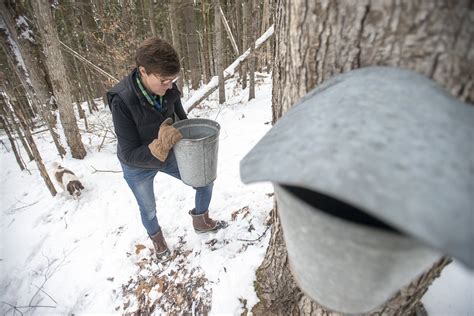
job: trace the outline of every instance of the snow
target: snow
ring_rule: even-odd
[[[23,16],[19,16],[16,20],[16,23],[17,27],[23,32],[20,34],[20,38],[23,38],[30,41],[34,43],[33,33],[31,29],[30,29],[27,21],[27,17]]]
[[[0,314],[12,315],[14,311],[6,303],[17,306],[38,305],[51,307],[20,309],[25,314],[74,313],[112,313],[123,312],[123,307],[122,285],[138,273],[147,278],[151,272],[137,269],[137,263],[144,257],[149,257],[152,246],[141,223],[136,202],[120,172],[95,172],[95,170],[122,171],[115,154],[115,141],[107,137],[103,148],[98,152],[105,131],[98,127],[105,125],[112,126],[109,110],[102,106],[101,111],[89,117],[89,123],[95,134],[84,132],[82,138],[88,153],[84,160],[75,160],[69,155],[61,162],[47,133],[34,135],[47,167],[55,160],[75,172],[85,187],[79,200],[74,200],[56,184],[59,194],[52,198],[33,162],[26,163],[32,175],[19,170],[12,152],[7,152],[3,146],[0,157],[2,179],[9,179],[0,183],[1,204],[0,285]],[[224,312],[234,314],[243,311],[239,298],[247,299],[247,306],[258,302],[253,287],[255,271],[263,259],[270,234],[266,227],[267,217],[273,206],[273,199],[265,194],[273,192],[270,184],[247,186],[240,182],[239,161],[271,126],[271,101],[271,79],[267,76],[256,92],[257,98],[248,103],[246,93],[241,94],[234,81],[229,80],[226,105],[218,105],[215,94],[202,107],[191,112],[190,117],[207,117],[217,120],[221,126],[218,173],[210,210],[212,217],[229,221],[228,229],[212,234],[198,235],[194,233],[190,216],[186,213],[194,206],[194,190],[169,176],[159,173],[155,180],[158,217],[171,250],[179,245],[180,238],[185,241],[184,250],[191,250],[187,264],[200,269],[209,282],[209,291],[212,295],[212,312]],[[249,212],[245,218],[243,212],[236,215],[236,220],[231,219],[232,213],[247,207]],[[147,246],[139,255],[135,254],[136,245]],[[241,240],[255,240],[266,231],[266,235],[257,242],[250,243]],[[150,299],[156,298],[160,295],[155,288],[150,293]],[[211,247],[208,243],[214,239],[219,241]],[[136,302],[132,302],[127,311],[131,311]],[[160,270],[156,264],[150,269]]]
[[[8,44],[9,45],[10,45],[14,55],[19,67],[22,68],[25,74],[27,83],[31,85],[31,83],[28,72],[26,69],[25,63],[20,51],[20,50],[17,44],[10,33],[10,32],[3,19],[0,19],[0,29],[3,29],[6,34],[7,38],[6,40]],[[30,33],[27,32],[27,34],[31,34],[31,30]],[[23,32],[21,36],[23,36]]]
[[[195,234],[187,211],[194,206],[194,190],[169,176],[159,173],[155,180],[158,217],[171,250],[180,249],[179,256],[167,266],[151,262],[142,270],[138,266],[150,257],[152,246],[141,223],[135,200],[122,176],[120,165],[115,154],[115,142],[108,132],[102,147],[106,126],[112,127],[110,114],[107,108],[100,106],[101,110],[88,117],[91,132],[83,132],[82,137],[88,153],[84,160],[75,160],[69,155],[61,162],[47,132],[34,136],[47,167],[55,160],[75,172],[86,188],[79,200],[73,200],[67,193],[60,190],[56,197],[51,197],[33,161],[26,164],[32,174],[20,171],[11,150],[6,151],[7,142],[2,135],[3,145],[0,150],[0,177],[7,180],[0,182],[0,238],[0,314],[15,315],[11,306],[44,306],[33,308],[18,308],[26,315],[35,315],[93,313],[121,313],[133,311],[139,306],[139,301],[131,299],[128,307],[124,307],[125,301],[131,296],[123,297],[123,289],[134,290],[130,280],[147,279],[158,275],[163,282],[170,273],[176,275],[175,282],[185,282],[188,277],[197,280],[207,280],[205,285],[198,288],[195,295],[209,301],[212,314],[241,314],[245,308],[250,309],[258,301],[253,285],[256,270],[262,261],[269,241],[270,231],[266,225],[269,213],[273,206],[272,188],[269,183],[245,185],[239,179],[239,161],[271,127],[271,77],[261,74],[263,78],[256,87],[256,99],[247,102],[248,91],[241,92],[234,79],[229,80],[226,85],[228,99],[224,105],[218,105],[216,92],[191,113],[190,117],[203,117],[217,120],[221,126],[218,171],[211,207],[211,216],[228,221],[230,227],[214,234],[200,235]],[[446,268],[427,293],[423,300],[430,315],[474,315],[473,297],[474,275],[455,262]],[[164,299],[159,282],[148,290],[148,301]],[[198,314],[198,299],[190,304],[189,314]],[[190,271],[180,273],[184,266]],[[156,314],[165,311],[157,309]]]

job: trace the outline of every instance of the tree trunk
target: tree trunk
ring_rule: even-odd
[[[54,94],[57,100],[60,117],[64,132],[73,157],[80,159],[84,158],[86,153],[79,131],[74,113],[73,108],[68,79],[65,69],[64,62],[60,49],[58,36],[53,24],[51,11],[49,5],[49,1],[44,0],[32,1],[37,19],[38,25],[42,25],[41,32],[42,45],[45,56],[46,63],[52,82]]]
[[[18,150],[13,137],[11,131],[10,123],[9,123],[3,103],[3,97],[0,106],[0,123],[4,130],[7,135],[8,138],[15,156],[17,163],[22,171],[26,168],[21,157],[19,150]]]
[[[236,38],[238,46],[240,52],[244,52],[242,35],[243,31],[242,29],[243,25],[242,9],[242,0],[236,0],[235,3],[235,20]],[[239,80],[242,80],[243,73],[242,71],[242,67],[240,67],[239,70]]]
[[[259,55],[260,56],[259,61],[259,71],[268,71],[270,65],[271,59],[271,49],[270,42],[268,42],[262,48]],[[261,24],[260,31],[262,35],[268,28],[272,24],[270,19],[271,15],[270,10],[271,12],[271,5],[270,0],[263,0],[263,8]]]
[[[13,107],[6,93],[2,93],[3,95],[6,106],[8,107],[10,111],[13,111],[19,120],[21,128],[23,131],[27,140],[28,144],[31,149],[36,163],[42,177],[44,181],[52,196],[56,196],[57,192],[47,172],[45,167],[41,156],[33,138],[29,128],[26,122],[24,115],[19,108]]]
[[[249,20],[250,22],[248,11],[249,13],[249,0],[242,0],[242,12],[243,20],[242,41],[242,51],[246,51],[248,49],[249,25]],[[246,62],[242,64],[242,89],[246,89],[247,85],[247,78],[248,62]]]
[[[219,104],[225,103],[225,83],[223,71],[224,71],[223,62],[223,54],[222,50],[223,46],[222,37],[222,27],[219,10],[220,5],[219,0],[214,0],[214,12],[215,34],[215,41],[216,45],[215,48],[217,64],[216,71],[217,71],[219,88]]]
[[[72,27],[74,36],[71,36],[75,39],[76,45],[71,45],[71,47],[76,47],[77,51],[82,53],[88,60],[96,62],[97,58],[97,51],[93,35],[97,28],[93,15],[93,10],[90,2],[86,0],[81,0],[76,2],[79,7],[79,14],[73,12],[71,16],[79,15],[80,21],[80,27],[74,23],[75,18],[72,19]],[[98,111],[98,108],[94,100],[94,98],[102,94],[98,91],[98,85],[93,82],[93,80],[84,64],[82,64],[82,70],[77,74],[82,74],[81,82],[84,87],[90,112],[92,115],[92,110]],[[81,46],[79,42],[79,37],[77,33],[78,29],[82,29],[82,35],[84,46]],[[69,22],[65,20],[66,26]]]
[[[40,105],[45,105],[49,104],[52,89],[50,85],[48,75],[46,71],[46,67],[43,62],[38,44],[28,32],[22,34],[22,36],[18,36],[18,30],[21,34],[22,29],[17,30],[18,24],[14,20],[14,16],[26,16],[25,8],[22,6],[22,2],[8,2],[8,6],[5,6],[4,1],[0,1],[0,13],[13,40],[17,45],[26,68],[27,69],[22,70],[26,73],[30,83],[38,100]],[[22,23],[22,28],[33,29],[33,25],[26,24],[27,22],[25,19],[24,26]],[[39,113],[38,108],[35,113]]]
[[[173,46],[180,56],[182,56],[182,52],[179,34],[180,32],[179,23],[179,17],[181,16],[178,3],[179,0],[170,0],[170,24],[172,36],[172,40]],[[183,63],[181,62],[182,73],[178,78],[177,84],[180,91],[183,91],[184,79]]]
[[[202,20],[203,30],[201,38],[202,38],[202,54],[203,58],[202,65],[204,76],[204,83],[206,84],[210,81],[211,77],[210,65],[209,46],[208,34],[209,32],[208,28],[209,26],[209,4],[202,0],[202,11],[201,9],[202,16]]]
[[[290,1],[278,0],[275,12],[276,31],[273,76],[272,108],[274,123],[303,96],[313,88],[336,74],[371,65],[396,66],[413,70],[432,78],[461,100],[474,102],[474,89],[472,73],[474,58],[470,46],[474,39],[472,18],[474,9],[468,0],[453,2],[448,0],[433,2],[428,0],[420,1],[403,0],[396,3],[388,0],[374,1]],[[253,309],[254,315],[282,314],[325,315],[336,315],[312,301],[300,291],[292,280],[288,266],[287,254],[278,218],[275,214],[271,240],[265,258],[257,272],[256,288],[260,301]],[[420,309],[422,296],[450,259],[443,258],[421,277],[402,290],[373,314],[409,315]]]
[[[251,28],[249,40],[250,42],[250,46],[249,69],[249,101],[255,98],[255,72],[256,62],[255,41],[256,37],[255,35],[257,31],[257,18],[253,18],[251,24]],[[256,0],[249,0],[249,16],[256,17],[257,15],[257,5]]]
[[[17,124],[14,117],[14,113],[11,111],[6,107],[5,108],[5,112],[7,113],[8,117],[12,123],[16,133],[21,142],[24,149],[30,161],[34,160],[34,157],[28,144],[20,128],[19,124]]]
[[[194,90],[198,90],[201,78],[200,72],[199,61],[199,46],[198,37],[195,18],[194,5],[194,0],[186,0],[184,4],[183,10],[185,30],[186,35],[187,51],[189,64],[189,68],[191,73],[191,88]]]
[[[51,109],[51,102],[47,99],[45,104],[39,103],[42,102],[39,98],[40,93],[36,93],[32,84],[32,77],[28,76],[29,73],[36,73],[35,68],[37,65],[30,66],[34,69],[29,69],[28,73],[22,66],[21,62],[14,59],[22,57],[15,54],[15,47],[8,47],[2,42],[2,48],[4,49],[8,65],[14,76],[10,77],[11,94],[17,96],[18,102],[24,109],[24,113],[29,113],[30,108],[34,107],[47,126],[52,137],[57,150],[61,158],[67,153],[60,141],[59,136],[56,130],[56,121],[52,119],[53,115]],[[25,141],[21,135],[21,133],[18,133],[31,161],[34,159]],[[33,127],[31,115],[25,115],[25,119],[30,126]],[[10,45],[18,44],[16,42],[10,42]],[[19,93],[18,88],[23,88]],[[27,52],[25,53],[28,55],[31,53]],[[9,39],[13,41],[13,37]],[[15,129],[19,129],[16,125]],[[26,102],[21,102],[22,99]]]
[[[147,0],[146,3],[146,8],[148,15],[148,21],[151,33],[151,34],[154,38],[157,34],[154,19],[155,18],[154,5],[152,0]]]

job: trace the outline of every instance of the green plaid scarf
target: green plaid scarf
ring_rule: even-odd
[[[167,111],[165,110],[167,109],[162,106],[163,102],[163,96],[159,96],[152,94],[149,93],[143,85],[141,81],[141,79],[139,73],[137,73],[136,76],[136,81],[139,88],[141,92],[148,102],[148,104],[152,107],[156,108],[159,112],[162,112]]]

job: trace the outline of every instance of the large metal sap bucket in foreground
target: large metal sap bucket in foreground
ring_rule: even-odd
[[[241,161],[241,179],[246,183],[269,181],[273,183],[291,270],[301,289],[320,304],[329,309],[345,313],[368,313],[378,308],[412,280],[421,275],[442,255],[449,255],[459,260],[469,268],[474,270],[474,193],[474,108],[457,100],[427,78],[413,72],[390,67],[371,67],[352,71],[332,78],[311,92],[285,114]]]
[[[220,126],[217,122],[207,119],[186,119],[172,125],[181,132],[184,138],[174,146],[174,150],[178,166],[181,176],[183,182],[194,187],[200,187],[205,186],[213,182],[217,177],[218,143],[219,138]]]

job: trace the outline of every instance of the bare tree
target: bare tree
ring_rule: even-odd
[[[24,133],[29,146],[32,152],[36,163],[42,177],[44,181],[52,196],[56,196],[57,192],[47,172],[43,162],[42,158],[34,140],[28,125],[25,118],[25,114],[22,112],[20,107],[15,107],[11,104],[10,99],[5,91],[0,91],[0,95],[1,95],[3,99],[3,104],[9,109],[5,109],[6,112],[8,110],[14,112],[19,121],[21,128]]]
[[[170,24],[172,36],[172,42],[175,49],[180,55],[182,51],[179,34],[180,34],[180,26],[179,19],[181,16],[179,8],[179,0],[171,0],[169,10],[170,8]],[[184,80],[183,79],[183,74],[181,74],[178,79],[177,85],[180,91],[183,91]]]
[[[216,71],[217,71],[219,86],[219,103],[221,104],[225,102],[225,88],[223,59],[223,55],[222,48],[223,50],[222,33],[222,27],[219,10],[220,6],[219,0],[214,0],[214,12],[215,34],[215,48],[217,64]]]
[[[249,45],[249,24],[250,20],[249,15],[249,1],[251,0],[242,0],[242,17],[243,21],[242,38],[242,51],[246,51],[248,49]],[[242,89],[246,89],[247,85],[248,62],[246,62],[242,64]]]
[[[49,1],[46,0],[32,1],[38,25],[41,25],[41,35],[43,51],[44,51],[47,68],[52,81],[52,85],[55,97],[56,97],[62,126],[63,126],[65,135],[73,157],[80,159],[84,158],[86,153],[79,131],[73,109],[69,83],[64,64],[64,60],[60,50],[60,46],[58,36],[53,23]]]
[[[268,28],[271,24],[271,0],[263,0],[263,10],[262,15],[260,32],[263,34]],[[271,56],[271,46],[270,41],[263,46],[259,55],[260,56],[259,71],[267,70],[270,66]]]
[[[30,26],[22,14],[27,14],[26,10],[20,3],[16,3],[14,7],[10,6],[6,7],[3,3],[0,3],[1,18],[4,22],[6,27],[4,31],[5,40],[2,44],[2,48],[4,49],[10,69],[19,80],[22,87],[34,111],[42,117],[47,126],[59,154],[62,158],[66,152],[60,141],[59,136],[56,130],[56,122],[52,107],[53,104],[50,91],[49,78],[42,60],[39,48],[31,33],[29,34]],[[23,36],[18,36],[17,28],[19,25],[27,30],[22,32]],[[21,15],[17,23],[14,22],[14,15]],[[19,55],[14,52],[19,51]]]
[[[13,136],[11,130],[11,125],[6,114],[4,102],[3,97],[0,101],[0,124],[3,128],[8,138],[15,156],[17,163],[22,171],[26,168],[21,157],[19,150],[18,150]]]
[[[202,47],[201,51],[202,61],[202,69],[204,76],[204,83],[206,84],[210,81],[211,77],[211,62],[210,64],[211,57],[209,53],[210,46],[209,43],[209,30],[212,29],[209,20],[210,9],[210,5],[206,1],[202,1],[201,13],[202,19],[202,32],[200,35],[201,47]]]
[[[252,19],[250,27],[250,34],[249,38],[250,44],[249,70],[249,100],[255,98],[255,73],[256,61],[255,42],[257,30],[257,19]],[[252,16],[255,17],[257,14],[257,5],[256,0],[249,0],[248,10],[249,10],[248,16]]]
[[[199,44],[197,31],[196,25],[196,21],[194,9],[194,0],[185,0],[183,3],[183,9],[184,23],[186,35],[187,51],[187,57],[189,62],[189,66],[191,75],[191,88],[195,90],[199,88],[201,78],[199,62]]]
[[[274,123],[307,92],[333,75],[361,67],[372,65],[388,65],[411,69],[432,78],[461,100],[474,102],[473,70],[474,60],[471,47],[474,40],[474,34],[472,17],[474,12],[471,1],[416,1],[404,0],[397,3],[388,0],[374,1],[293,1],[277,0],[275,27],[276,31],[275,58],[273,73],[273,117]],[[256,288],[260,301],[253,309],[254,315],[336,315],[311,300],[300,291],[294,282],[289,270],[286,250],[278,217],[275,211],[271,240],[265,258],[257,272]],[[421,307],[421,297],[449,260],[442,259],[420,278],[409,285],[373,314],[400,315],[412,315]]]
[[[151,33],[152,36],[156,36],[157,34],[157,33],[154,20],[155,17],[154,12],[154,5],[152,0],[146,0],[145,6],[145,10],[147,11],[148,16],[148,20]]]

